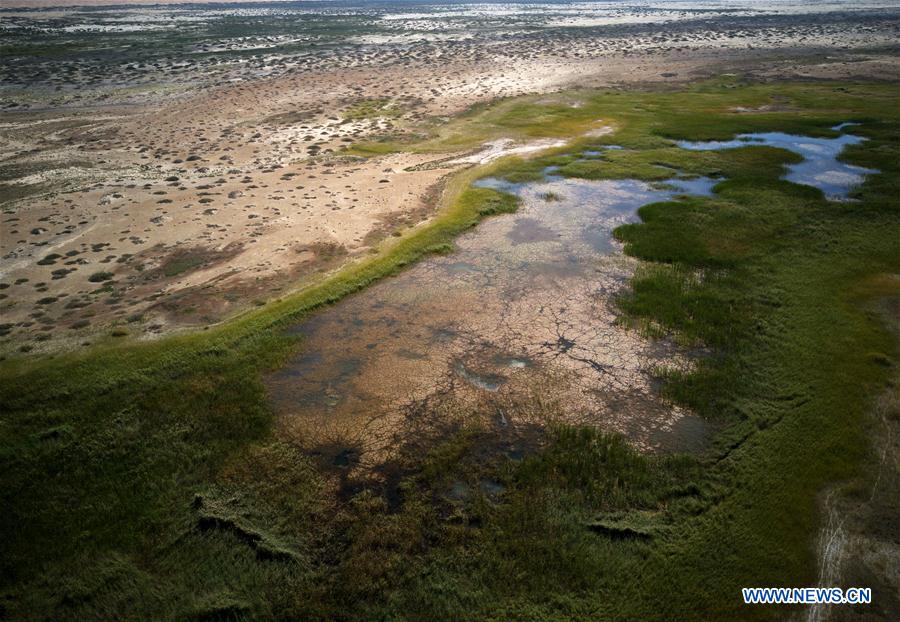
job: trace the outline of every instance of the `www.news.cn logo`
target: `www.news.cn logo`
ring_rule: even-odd
[[[871,604],[871,588],[846,588],[831,587],[829,588],[742,588],[742,593],[745,604]]]

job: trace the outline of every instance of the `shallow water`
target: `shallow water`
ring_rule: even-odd
[[[318,313],[292,330],[305,336],[303,352],[269,378],[270,393],[289,430],[307,446],[335,452],[347,447],[359,448],[362,462],[383,460],[395,447],[437,422],[424,423],[410,417],[411,407],[426,399],[465,405],[492,403],[504,427],[546,422],[514,420],[501,405],[537,391],[540,399],[558,403],[566,422],[600,425],[626,433],[641,447],[689,449],[703,441],[706,429],[702,422],[678,426],[678,434],[666,435],[686,414],[657,400],[651,370],[660,364],[685,364],[673,351],[660,343],[651,343],[616,325],[609,299],[631,275],[634,261],[621,255],[610,233],[617,225],[635,221],[638,207],[687,192],[709,195],[717,180],[696,178],[651,185],[634,180],[606,181],[566,180],[549,175],[543,183],[513,184],[492,178],[478,183],[517,194],[522,201],[518,213],[491,218],[457,240],[458,250],[449,256],[429,258],[395,277],[389,278]]]
[[[469,412],[488,413],[489,424],[507,431],[547,425],[550,412],[553,420],[619,431],[644,450],[692,450],[703,446],[711,430],[705,421],[659,399],[653,371],[661,366],[687,368],[692,363],[684,354],[665,342],[649,341],[617,325],[612,299],[632,275],[635,261],[622,255],[611,230],[634,220],[639,206],[685,194],[709,196],[718,179],[677,177],[653,185],[633,180],[593,181],[561,178],[552,165],[544,170],[544,181],[518,184],[495,178],[480,179],[475,185],[518,195],[521,204],[517,213],[490,218],[457,240],[457,250],[449,256],[427,258],[403,273],[383,280],[298,324],[292,331],[306,337],[303,352],[267,379],[272,399],[290,435],[337,466],[347,466],[349,454],[359,463],[375,465],[392,456],[400,446],[416,445],[416,439],[441,436]],[[790,167],[785,179],[821,188],[830,198],[844,199],[852,186],[872,171],[837,161],[844,147],[864,140],[847,133],[831,140],[776,133],[741,135],[734,140],[679,144],[688,149],[725,149],[763,143],[803,154],[804,162]],[[601,150],[584,151],[585,158],[602,156]],[[834,127],[841,132],[851,123]]]
[[[821,190],[829,200],[848,200],[850,190],[864,181],[865,175],[877,173],[878,171],[845,163],[838,160],[839,156],[847,146],[861,143],[867,139],[851,134],[843,133],[837,138],[816,138],[776,132],[742,134],[730,141],[678,141],[679,147],[691,150],[719,150],[761,145],[787,149],[800,155],[805,159],[797,164],[788,165],[788,171],[783,178],[792,182],[811,186]],[[833,126],[833,130],[840,132],[857,124],[849,122]]]

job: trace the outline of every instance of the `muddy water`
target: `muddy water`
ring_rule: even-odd
[[[659,365],[685,365],[672,349],[646,340],[616,324],[611,298],[633,273],[634,261],[622,255],[610,232],[618,225],[635,220],[638,207],[683,193],[710,194],[714,179],[676,179],[652,186],[638,181],[592,181],[556,179],[550,170],[545,182],[516,185],[489,179],[479,183],[517,194],[522,201],[518,213],[491,218],[457,240],[458,250],[449,256],[430,258],[319,313],[293,329],[305,337],[303,352],[269,379],[270,394],[288,432],[306,447],[317,449],[336,464],[346,459],[348,447],[360,462],[378,462],[413,435],[425,434],[470,411],[489,412],[494,424],[509,427],[546,424],[549,418],[621,431],[643,448],[689,449],[702,441],[708,431],[700,420],[658,400],[651,371]],[[424,401],[454,404],[452,408],[415,408]],[[422,420],[423,410],[438,412],[440,421]]]
[[[660,400],[654,385],[654,368],[688,366],[691,362],[665,342],[651,342],[617,325],[612,299],[633,273],[636,262],[622,255],[610,232],[618,225],[634,221],[639,206],[683,194],[710,195],[715,179],[677,177],[654,186],[633,180],[593,181],[559,178],[549,166],[541,183],[513,184],[492,178],[476,184],[518,195],[521,203],[518,213],[491,218],[457,240],[458,250],[449,256],[429,258],[397,276],[382,281],[297,325],[293,330],[305,337],[304,351],[268,379],[270,394],[288,434],[333,465],[376,464],[419,439],[433,437],[476,414],[490,425],[508,430],[540,428],[555,420],[621,431],[642,449],[688,450],[701,446],[711,431],[702,420]],[[864,140],[846,133],[832,140],[768,133],[742,135],[731,141],[680,143],[686,149],[728,149],[764,143],[801,153],[805,161],[789,168],[786,179],[820,188],[831,199],[846,199],[850,189],[872,171],[843,163],[837,159],[844,147]],[[849,123],[833,128],[842,132]]]
[[[715,150],[739,148],[756,145],[762,145],[781,148],[795,152],[805,158],[801,163],[789,165],[784,179],[796,183],[812,186],[821,190],[829,200],[847,200],[851,189],[864,181],[866,175],[877,173],[878,171],[841,162],[837,158],[847,146],[859,144],[867,139],[846,132],[833,139],[810,137],[772,132],[743,134],[730,141],[703,141],[699,142],[683,141],[677,142],[680,147],[692,150]],[[848,128],[859,124],[848,122],[832,127],[834,131],[843,132]]]

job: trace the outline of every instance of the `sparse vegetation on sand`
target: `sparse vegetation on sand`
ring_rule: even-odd
[[[785,618],[786,609],[742,606],[741,585],[812,585],[815,581],[816,495],[830,482],[857,478],[856,490],[868,490],[867,414],[897,360],[897,345],[864,303],[874,297],[897,297],[900,235],[900,116],[897,86],[862,84],[743,84],[731,78],[680,91],[576,92],[579,107],[520,98],[480,109],[453,121],[419,148],[474,146],[494,136],[569,138],[573,146],[537,160],[508,159],[457,175],[446,190],[444,208],[430,223],[385,241],[382,252],[298,293],[207,331],[140,344],[121,339],[82,353],[8,361],[1,367],[2,608],[12,619],[172,618],[721,620]],[[711,196],[645,206],[639,223],[616,230],[627,252],[647,261],[620,302],[624,320],[651,337],[668,333],[712,351],[691,374],[668,374],[663,393],[720,424],[723,430],[704,455],[639,455],[620,438],[590,430],[555,428],[538,451],[519,460],[483,456],[486,430],[462,429],[408,462],[392,495],[376,487],[344,500],[334,498],[308,457],[275,432],[259,376],[303,344],[283,334],[287,323],[418,260],[425,252],[448,252],[453,237],[485,216],[515,209],[511,196],[468,186],[480,174],[525,178],[553,162],[569,176],[661,179],[663,167],[726,178]],[[757,147],[723,152],[681,152],[668,140],[727,138],[739,132],[773,130],[820,135],[847,119],[863,122],[852,130],[870,139],[844,154],[853,163],[881,170],[855,192],[855,202],[827,202],[819,191],[778,180],[789,152]],[[585,164],[561,155],[605,143],[626,148]],[[467,502],[448,501],[442,490],[452,481],[469,482],[475,492]],[[789,112],[735,113],[733,107],[758,108],[776,95],[792,104]],[[599,118],[618,129],[612,136],[583,137]],[[486,479],[502,487],[501,495],[478,492]],[[884,613],[877,593],[869,612]]]
[[[350,106],[344,111],[343,115],[345,119],[354,120],[378,118],[382,117],[387,118],[395,118],[402,115],[403,109],[394,102],[386,98],[381,99],[365,99],[355,103]]]

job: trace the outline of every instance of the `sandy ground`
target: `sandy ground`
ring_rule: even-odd
[[[474,104],[526,93],[548,93],[567,88],[694,80],[728,71],[747,72],[763,79],[853,78],[898,79],[900,59],[879,46],[891,43],[894,29],[816,27],[808,31],[793,26],[789,29],[665,39],[537,41],[529,54],[520,41],[514,56],[502,45],[432,47],[400,53],[393,47],[352,59],[333,59],[305,67],[286,67],[275,75],[170,93],[164,89],[141,98],[7,109],[0,123],[2,221],[0,225],[0,349],[7,354],[21,348],[37,352],[89,343],[109,333],[149,338],[185,327],[209,325],[303,285],[321,274],[369,254],[379,241],[432,216],[447,177],[456,169],[416,166],[443,157],[465,166],[483,158],[464,153],[418,155],[409,153],[366,159],[342,156],[342,147],[365,138],[400,134],[465,110]],[[528,149],[528,145],[501,143],[499,149]],[[494,158],[497,144],[483,152]]]

